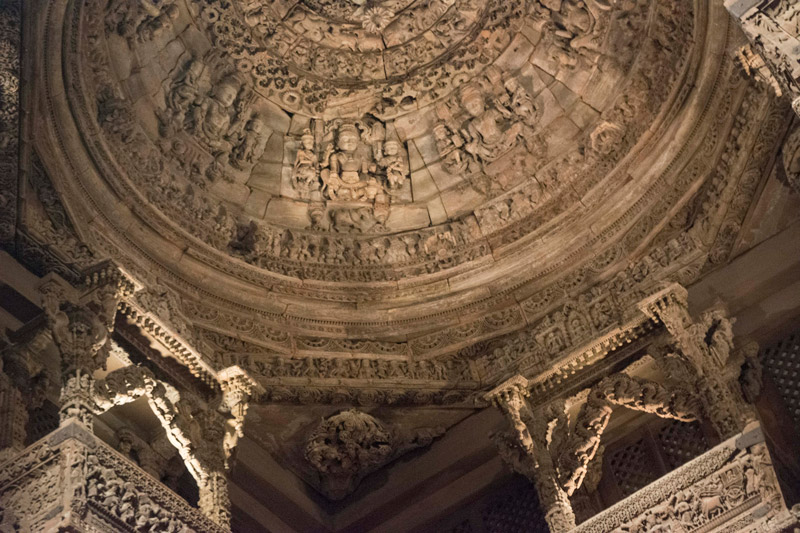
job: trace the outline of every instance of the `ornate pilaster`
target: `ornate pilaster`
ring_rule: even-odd
[[[514,431],[510,441],[507,435],[498,438],[498,448],[503,459],[511,465],[513,469],[529,478],[534,485],[549,528],[552,533],[560,533],[569,531],[575,527],[575,517],[568,496],[559,483],[557,471],[548,444],[550,433],[545,413],[532,413],[526,399],[528,395],[528,382],[523,376],[517,375],[486,394],[485,398],[491,401],[506,414]]]
[[[0,359],[0,463],[4,462],[7,458],[23,450],[26,436],[26,426],[28,419],[28,412],[22,392],[14,385],[11,379],[2,372],[3,368],[2,359]]]
[[[739,52],[740,61],[747,72],[769,86],[778,97],[785,95],[792,100],[793,109],[800,115],[800,24],[796,21],[800,15],[800,4],[791,0],[725,0],[725,6],[750,40],[750,44],[742,48]]]
[[[753,416],[746,406],[737,382],[742,362],[739,357],[733,357],[733,319],[728,318],[724,309],[712,309],[703,313],[696,323],[688,312],[687,290],[678,285],[672,285],[640,303],[639,309],[652,319],[664,324],[678,353],[662,357],[663,368],[677,380],[690,379],[702,403],[705,417],[722,441],[741,431],[747,420]]]

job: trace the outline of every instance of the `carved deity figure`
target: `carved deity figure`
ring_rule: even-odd
[[[264,152],[267,135],[267,128],[263,120],[258,115],[254,115],[247,123],[241,136],[241,140],[233,149],[231,155],[231,164],[235,167],[241,170],[255,164]]]
[[[179,17],[179,9],[173,0],[110,0],[106,12],[105,21],[106,31],[116,33],[130,41],[135,38],[141,42],[152,40],[162,35],[173,27],[174,21]]]
[[[149,41],[160,37],[173,28],[174,22],[179,17],[179,10],[175,4],[169,4],[164,6],[162,10],[155,16],[149,16],[137,27],[137,37],[140,42]]]
[[[611,7],[609,3],[601,0],[540,0],[539,14],[548,22],[549,29],[546,33],[545,41],[550,43],[549,48],[549,56],[567,69],[573,69],[577,67],[581,59],[593,62],[597,61],[600,55],[599,47],[594,41],[598,19],[603,11],[608,11]]]
[[[502,100],[504,107],[510,110],[512,114],[524,123],[524,125],[530,128],[535,128],[541,114],[535,105],[532,98],[525,88],[521,85],[516,77],[512,76],[507,76],[504,81],[505,96]]]
[[[457,174],[473,171],[475,159],[463,151],[464,142],[461,136],[454,133],[450,127],[443,121],[439,121],[433,129],[436,145],[444,166],[446,170],[452,174]]]
[[[315,151],[315,139],[310,129],[306,129],[301,138],[301,146],[298,150],[295,161],[292,174],[292,180],[294,187],[302,193],[306,193],[319,188],[319,163]]]
[[[467,152],[487,162],[493,161],[513,147],[523,131],[520,122],[513,122],[508,128],[504,128],[506,120],[502,113],[493,107],[487,108],[482,92],[474,86],[468,86],[461,92],[461,104],[469,116],[462,129],[463,134],[467,140],[465,148]]]
[[[184,67],[183,71],[174,81],[166,97],[168,111],[162,117],[162,123],[169,123],[176,127],[182,127],[188,113],[190,109],[199,96],[201,78],[205,69],[204,63],[197,59],[191,59]]]
[[[210,95],[206,97],[193,109],[191,121],[192,131],[207,142],[215,149],[228,151],[231,145],[224,139],[229,130],[234,113],[233,106],[240,89],[239,83],[231,76],[220,81],[212,90]]]
[[[388,187],[392,190],[401,188],[408,177],[409,167],[405,159],[401,153],[401,146],[399,141],[392,139],[385,141],[383,147],[383,156],[378,162],[378,166],[385,170]]]
[[[323,189],[331,199],[352,200],[374,200],[379,189],[376,190],[377,181],[369,174],[377,169],[369,156],[360,148],[360,135],[355,124],[351,123],[344,123],[338,128],[335,146],[331,144],[327,147],[323,156],[321,176],[323,184]]]

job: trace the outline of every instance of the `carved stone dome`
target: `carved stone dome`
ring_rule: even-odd
[[[88,0],[64,6],[62,32],[45,36],[63,60],[49,53],[49,93],[65,92],[64,102],[51,102],[53,159],[78,170],[79,181],[59,183],[79,231],[138,277],[163,288],[157,299],[175,331],[198,345],[212,368],[246,357],[297,357],[304,354],[355,354],[375,360],[431,360],[430,374],[464,384],[507,372],[506,364],[541,364],[541,355],[496,360],[521,337],[535,338],[540,353],[559,354],[592,335],[622,323],[621,299],[638,297],[640,284],[657,278],[692,281],[711,245],[697,221],[708,206],[694,197],[722,146],[717,122],[727,115],[731,67],[719,59],[729,37],[723,32],[708,32],[707,21],[725,15],[705,2],[433,0],[209,0],[205,2]],[[616,297],[604,292],[613,283]]]
[[[0,530],[227,531],[502,531],[603,532],[666,528],[771,531],[797,524],[796,472],[792,413],[797,416],[800,296],[800,133],[800,35],[800,2],[773,0],[3,0],[0,4],[0,430]]]

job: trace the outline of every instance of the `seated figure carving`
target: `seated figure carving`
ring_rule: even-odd
[[[377,170],[376,165],[366,153],[366,147],[361,146],[359,133],[355,123],[344,123],[338,129],[336,136],[336,143],[328,145],[323,156],[321,175],[323,185],[322,189],[332,199],[364,201],[369,200],[374,200],[379,190],[377,181],[371,174]]]

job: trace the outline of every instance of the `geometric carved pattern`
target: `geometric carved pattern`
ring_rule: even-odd
[[[605,463],[609,473],[613,474],[618,486],[624,497],[631,495],[659,477],[659,473],[653,468],[654,462],[644,437],[627,446],[613,452]]]
[[[441,532],[454,533],[548,533],[547,524],[541,511],[533,484],[526,478],[518,474],[514,474],[500,485],[484,492],[482,496],[461,505],[453,510],[443,519],[413,530],[427,533]]]
[[[41,407],[31,410],[26,430],[27,432],[27,439],[26,444],[29,445],[37,441],[56,429],[59,424],[59,418],[58,407],[49,401],[45,401]]]
[[[681,466],[688,461],[698,456],[708,449],[708,445],[698,422],[686,423],[675,421],[670,421],[663,425],[656,435],[656,441],[668,469],[672,470]]]
[[[763,355],[763,367],[773,380],[780,395],[797,424],[800,424],[800,334],[796,333],[789,336],[780,342],[764,350]]]
[[[510,491],[488,503],[482,511],[482,521],[486,532],[496,533],[528,533],[534,531],[547,531],[543,515],[539,507],[538,500],[533,485],[527,482],[524,490]]]
[[[473,533],[473,529],[469,520],[464,520],[455,526],[451,529],[450,533]]]

